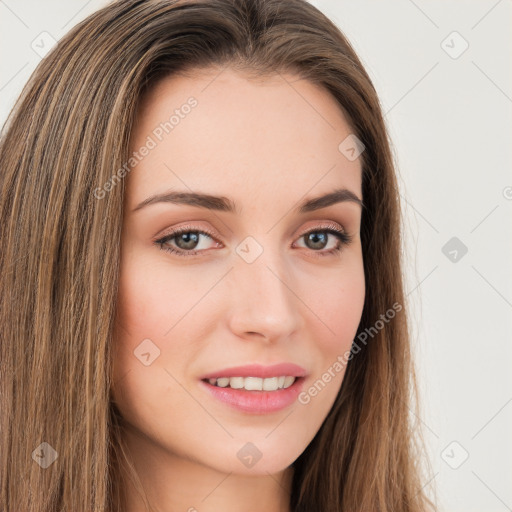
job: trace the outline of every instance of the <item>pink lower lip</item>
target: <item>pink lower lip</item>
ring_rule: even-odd
[[[256,414],[263,414],[275,412],[283,409],[295,402],[303,386],[304,377],[296,379],[294,383],[289,388],[272,391],[250,391],[242,389],[233,389],[228,387],[224,388],[212,385],[204,381],[199,383],[217,399],[238,410],[245,412]]]

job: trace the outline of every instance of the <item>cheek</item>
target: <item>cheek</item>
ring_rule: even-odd
[[[324,278],[316,281],[315,292],[308,294],[312,301],[312,313],[310,325],[311,338],[314,342],[314,370],[310,378],[306,381],[302,392],[298,398],[298,405],[307,411],[305,419],[309,432],[317,432],[333,405],[342,384],[347,366],[347,357],[357,332],[365,300],[365,279],[362,259],[355,258],[352,265],[341,267],[340,272],[335,279],[332,278],[335,273],[331,272],[331,279]]]
[[[317,346],[325,356],[334,357],[349,349],[356,334],[360,322],[365,300],[365,282],[364,269],[362,259],[355,257],[348,260],[346,265],[341,265],[338,271],[331,271],[320,276],[314,282],[314,287],[303,290],[302,295],[308,299],[307,303],[311,311],[311,325],[316,325],[318,330],[314,336]],[[311,278],[308,284],[311,285]]]
[[[344,350],[346,344],[350,345],[356,334],[361,317],[365,299],[365,288],[364,273],[363,268],[345,277],[340,287],[333,288],[331,300],[327,301],[326,310],[330,316],[332,329],[339,340],[343,340]]]
[[[180,322],[173,332],[167,333],[186,313],[188,297],[192,298],[194,292],[187,288],[183,273],[149,263],[142,258],[137,259],[135,250],[122,261],[119,282],[118,303],[113,351],[113,378],[112,397],[125,420],[153,437],[158,438],[157,430],[172,431],[170,416],[166,412],[178,408],[185,417],[192,405],[189,397],[184,394],[172,376],[179,373],[181,368],[185,366],[190,353],[185,352],[180,344],[170,343],[173,334],[181,338],[188,334],[183,329],[187,322]],[[158,427],[155,431],[155,418],[159,418]]]
[[[193,305],[200,293],[204,293],[196,279],[190,279],[190,272],[185,272],[176,265],[168,265],[162,258],[157,249],[149,255],[142,250],[133,249],[123,257],[120,272],[118,299],[118,314],[119,324],[134,338],[154,338],[162,339],[171,328],[179,322]]]
[[[154,368],[160,365],[162,351],[161,342],[163,333],[168,330],[172,320],[170,313],[173,309],[164,293],[165,288],[164,283],[157,279],[159,272],[155,273],[151,265],[142,259],[137,259],[137,251],[131,250],[123,254],[120,271],[113,353],[113,376],[114,384],[122,381],[121,389],[124,395],[129,395],[130,403],[139,403],[132,400],[132,395],[143,396],[146,391],[142,389],[145,384],[155,378]],[[134,382],[138,379],[140,383],[138,388],[130,386],[130,382]],[[145,366],[144,359],[146,364],[151,360],[151,365]]]
[[[159,393],[165,395],[175,382],[165,370],[171,371],[175,374],[180,374],[201,347],[189,342],[186,347],[175,340],[195,339],[200,338],[201,329],[207,329],[209,324],[202,325],[190,321],[193,316],[189,314],[207,289],[207,285],[196,273],[191,280],[191,273],[176,265],[166,264],[157,248],[152,255],[147,250],[132,248],[123,253],[120,270],[117,309],[113,353],[113,383],[119,382],[123,393],[117,396],[118,400],[143,408],[138,412],[134,410],[132,414],[138,414],[150,407],[150,398]],[[156,411],[146,410],[146,414],[156,414]],[[186,411],[187,404],[184,400],[183,408]]]

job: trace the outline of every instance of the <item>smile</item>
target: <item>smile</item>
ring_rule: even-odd
[[[234,389],[244,389],[248,391],[276,391],[280,389],[286,389],[295,383],[296,377],[292,376],[283,376],[267,378],[254,377],[250,376],[248,377],[231,377],[211,378],[206,380],[212,385],[223,388],[228,387]]]

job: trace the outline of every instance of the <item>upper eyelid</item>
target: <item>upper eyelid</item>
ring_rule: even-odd
[[[153,241],[158,241],[170,237],[169,239],[183,232],[198,232],[219,241],[217,238],[223,235],[218,235],[211,230],[200,227],[184,225],[171,230],[167,233],[154,237]],[[319,221],[319,224],[301,230],[301,234],[297,235],[300,237],[312,232],[325,230],[331,228],[337,231],[340,231],[348,235],[349,234],[343,225],[335,221]]]
[[[318,219],[310,219],[306,221],[309,226],[300,230],[301,232],[305,233],[312,230],[318,229],[318,230],[330,227],[341,230],[347,233],[348,231],[345,226],[345,221],[330,219],[326,220]],[[210,228],[199,225],[195,225],[189,224],[185,221],[174,228],[170,228],[159,231],[164,233],[157,236],[162,237],[172,233],[183,231],[204,231],[213,236],[218,236],[223,237],[226,236],[214,228]],[[200,219],[188,221],[192,223],[203,221]],[[298,230],[294,228],[293,232],[297,232]],[[300,223],[304,225],[304,221]],[[232,229],[228,231],[232,233]]]

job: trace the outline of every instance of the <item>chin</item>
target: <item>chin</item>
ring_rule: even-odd
[[[284,439],[277,443],[269,443],[267,439],[260,442],[256,441],[239,442],[235,442],[235,457],[232,456],[232,452],[219,454],[218,460],[223,460],[227,462],[218,469],[226,473],[232,473],[244,475],[259,476],[265,476],[269,474],[277,474],[289,468],[300,455],[304,449],[298,448],[294,451]]]

